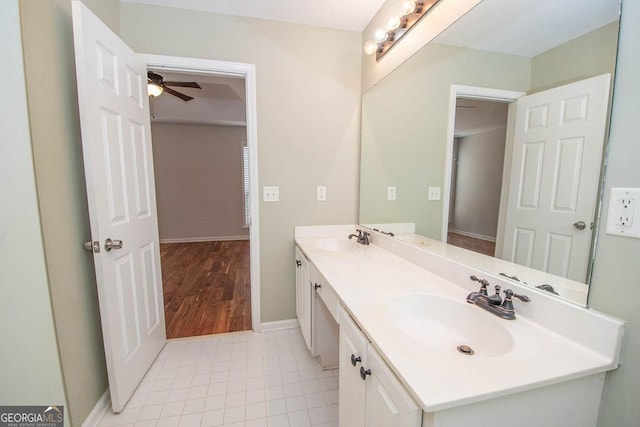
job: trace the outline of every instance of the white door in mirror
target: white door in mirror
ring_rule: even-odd
[[[640,188],[612,188],[611,191],[606,232],[607,234],[618,235],[628,237],[640,238],[640,208],[637,206],[640,201]]]
[[[599,176],[595,171],[600,170],[602,150],[605,133],[610,74],[595,77],[519,98],[517,105],[504,239],[503,254],[506,259],[515,263],[581,282],[586,279],[591,241],[591,226],[595,210]]]

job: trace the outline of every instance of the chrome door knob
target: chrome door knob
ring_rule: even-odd
[[[99,241],[85,241],[83,244],[84,249],[91,252],[95,253],[99,253],[100,251],[100,246]]]
[[[112,250],[113,249],[122,249],[123,247],[123,241],[121,240],[113,240],[109,238],[107,238],[105,242],[105,249],[107,252]]]
[[[583,221],[579,221],[573,224],[573,225],[576,229],[580,230],[584,230],[586,227],[586,223]]]

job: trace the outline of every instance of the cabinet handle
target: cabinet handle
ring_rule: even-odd
[[[296,266],[299,267],[301,266],[301,261],[296,259]]]
[[[369,375],[371,375],[371,371],[370,369],[366,369],[366,371],[364,367],[361,367],[360,370],[360,375],[362,379],[362,380],[366,380],[366,376]]]
[[[320,288],[321,288],[321,284],[315,283],[314,285],[314,289],[317,290]]]
[[[352,354],[351,357],[351,365],[355,367],[358,362],[361,362],[361,358],[360,356],[356,357],[355,354]]]

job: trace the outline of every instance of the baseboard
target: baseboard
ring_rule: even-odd
[[[457,234],[468,237],[470,237],[486,241],[492,242],[496,242],[496,238],[479,234],[469,232],[450,228],[449,232]]]
[[[109,388],[107,388],[103,394],[97,402],[83,423],[82,422],[82,427],[94,427],[99,425],[104,415],[110,408],[110,397]]]
[[[189,243],[198,242],[221,241],[246,240],[249,240],[249,236],[218,236],[216,237],[205,237],[183,238],[160,239],[160,243]]]
[[[265,322],[261,323],[261,332],[270,331],[288,329],[299,328],[299,323],[297,319],[288,319],[286,320],[275,321],[269,322]]]

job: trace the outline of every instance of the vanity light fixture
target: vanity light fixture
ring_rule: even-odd
[[[148,83],[148,96],[156,97],[162,94],[163,90],[162,86],[152,83]]]
[[[434,8],[441,0],[402,0],[397,14],[390,17],[385,27],[377,28],[374,33],[373,40],[367,40],[364,45],[364,52],[369,55],[376,53],[376,61],[379,61],[390,48],[397,42],[416,24]]]

